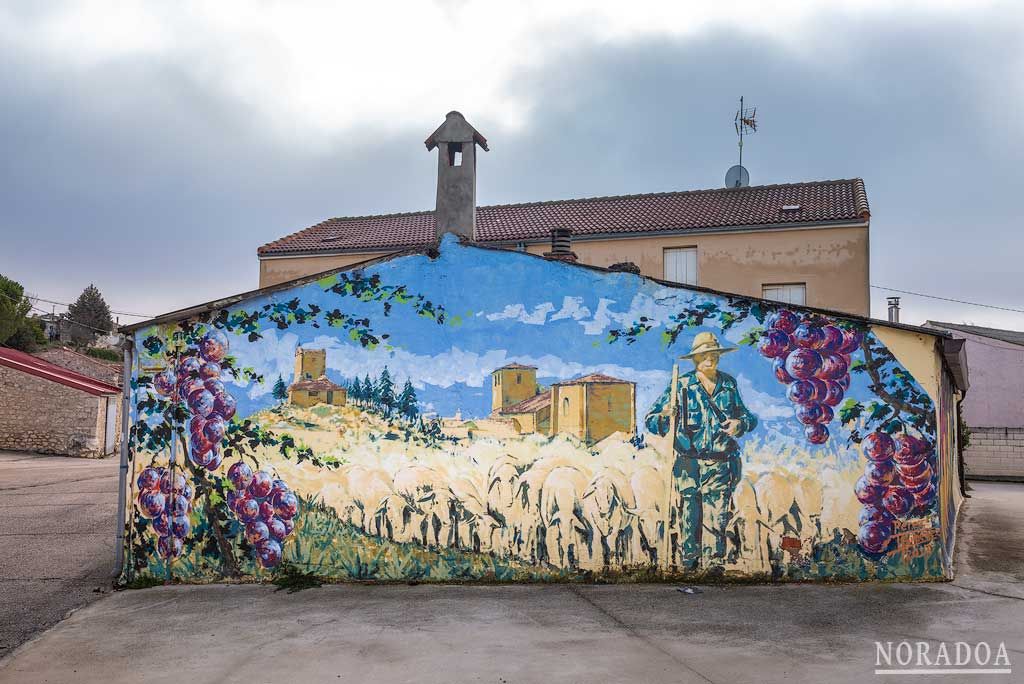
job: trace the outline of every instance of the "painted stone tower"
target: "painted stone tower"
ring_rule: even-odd
[[[301,347],[297,347],[295,353],[294,382],[298,382],[304,380],[313,380],[325,375],[326,369],[326,350],[322,349],[304,349]]]
[[[298,347],[295,353],[295,367],[293,384],[289,388],[289,403],[298,406],[307,407],[322,403],[341,406],[346,405],[347,393],[345,389],[329,380],[326,375],[326,349],[305,349]]]
[[[518,403],[537,394],[536,367],[516,363],[512,363],[492,371],[492,412],[496,413],[507,407]]]

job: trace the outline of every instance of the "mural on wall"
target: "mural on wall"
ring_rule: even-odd
[[[126,579],[146,575],[193,580],[269,575],[284,561],[322,576],[345,579],[522,580],[649,577],[658,574],[789,579],[943,578],[948,572],[938,507],[935,409],[929,396],[875,335],[861,324],[767,303],[671,287],[627,273],[608,273],[516,253],[465,246],[447,237],[438,256],[408,255],[244,301],[208,316],[139,329],[133,379]]]

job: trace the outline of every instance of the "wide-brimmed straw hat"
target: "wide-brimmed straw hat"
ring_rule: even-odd
[[[689,359],[695,356],[712,352],[722,354],[737,350],[737,347],[722,347],[718,339],[715,334],[708,332],[701,332],[695,336],[689,353],[680,356],[681,359]]]

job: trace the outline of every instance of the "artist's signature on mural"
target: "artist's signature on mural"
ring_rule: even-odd
[[[908,520],[898,521],[894,534],[897,550],[905,561],[928,556],[933,551],[933,542],[939,537],[939,530],[931,526],[930,520],[912,519]]]
[[[970,643],[961,641],[954,642],[902,641],[875,641],[875,675],[891,674],[936,675],[961,674],[1012,674],[1012,667],[1004,641],[996,645],[985,642]]]

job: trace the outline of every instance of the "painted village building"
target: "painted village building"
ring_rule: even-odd
[[[328,379],[326,375],[326,350],[297,347],[295,351],[295,367],[293,383],[288,387],[288,400],[290,404],[302,407],[308,407],[319,404],[342,406],[346,405],[347,393],[345,389]]]
[[[569,434],[584,442],[594,444],[615,433],[633,437],[636,430],[635,383],[597,373],[555,383],[549,388],[541,388],[537,383],[535,366],[512,363],[495,370],[492,374],[492,416],[510,420],[519,434],[537,433],[542,435]]]
[[[124,581],[150,576],[213,582],[226,577],[267,578],[285,560],[336,579],[560,581],[597,577],[615,581],[657,576],[778,581],[943,579],[953,577],[954,532],[961,501],[956,412],[968,386],[963,345],[941,331],[658,279],[566,260],[563,245],[552,245],[548,257],[474,242],[475,196],[469,171],[485,141],[459,116],[451,115],[427,142],[438,151],[437,233],[430,246],[320,272],[126,326],[126,371],[134,381],[128,401],[134,441],[124,447],[118,568]],[[402,408],[363,400],[321,412],[282,413],[266,381],[294,362],[296,385],[330,375],[348,383],[388,371],[395,386],[415,387],[418,404]],[[189,525],[168,533],[160,482],[179,470],[190,477]],[[472,429],[449,435],[425,413],[506,425],[506,433]],[[166,410],[180,389],[190,390],[185,414]],[[193,390],[195,373],[208,379]],[[712,370],[696,371],[710,357]]]
[[[121,391],[118,386],[60,366],[32,355],[8,348],[0,348],[0,449],[84,457],[102,457],[115,453],[120,439],[120,417]]]

